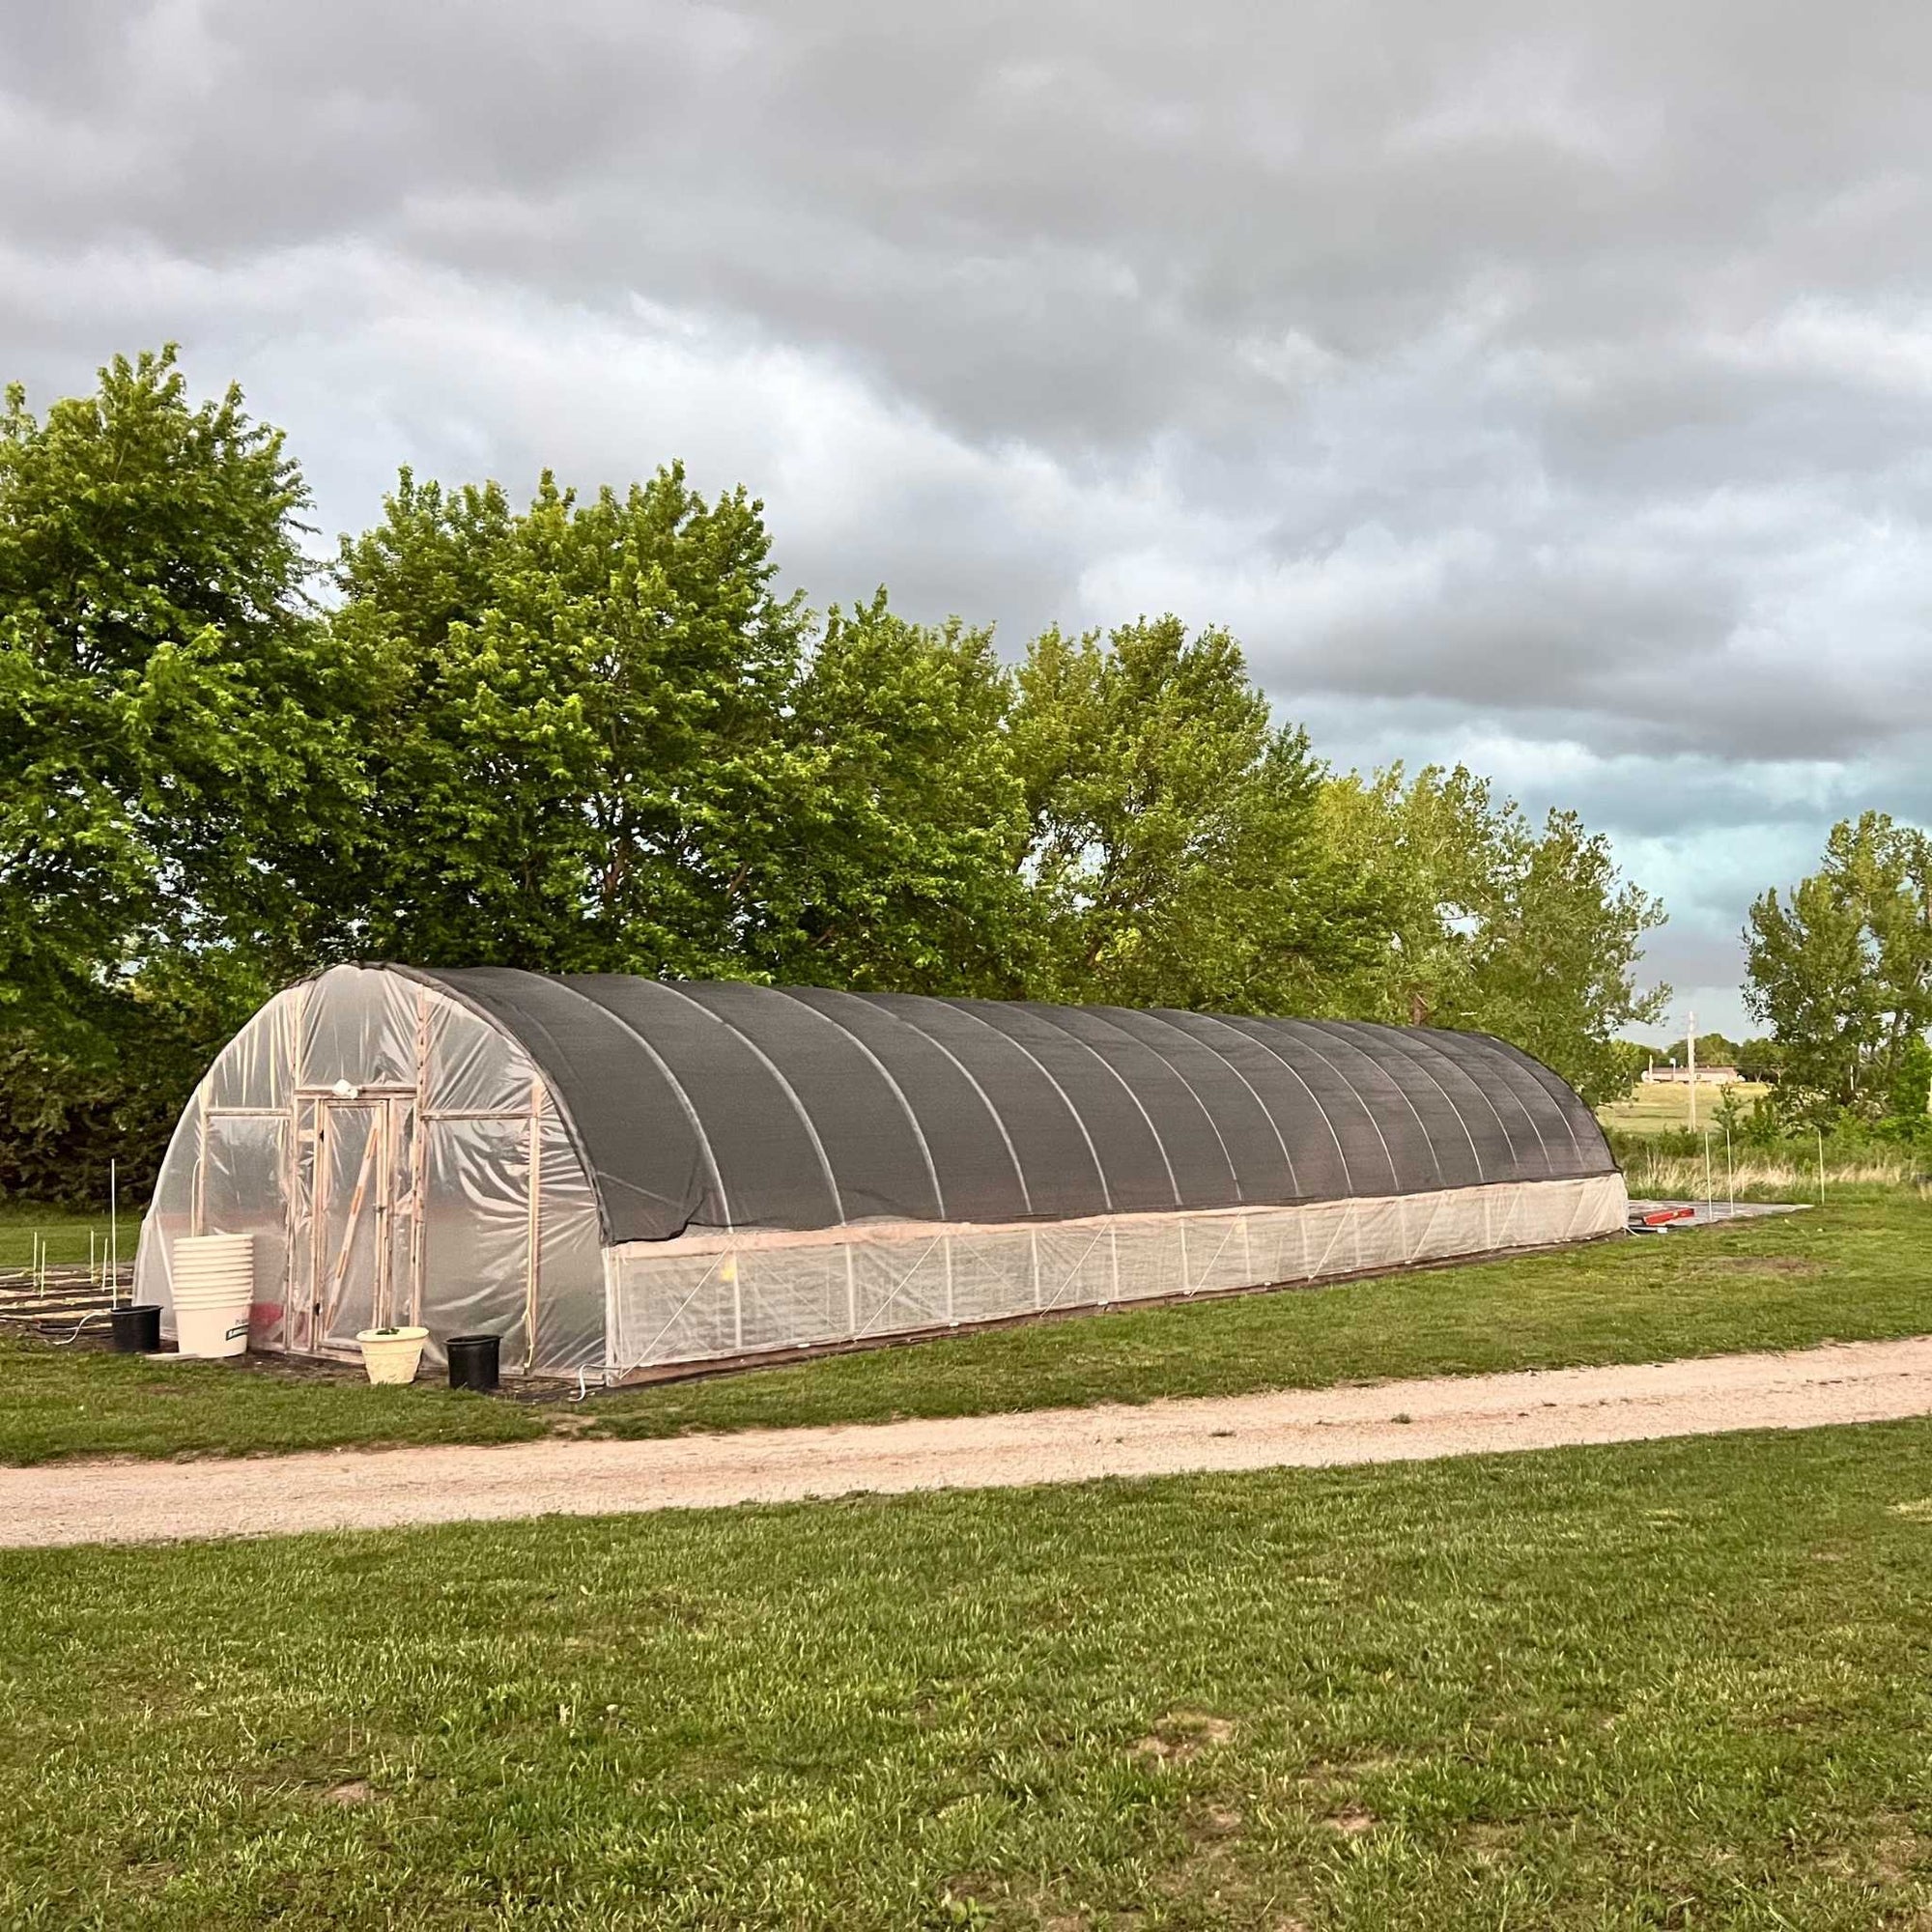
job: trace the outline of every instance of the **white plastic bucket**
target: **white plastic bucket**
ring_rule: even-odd
[[[186,1357],[214,1358],[238,1355],[246,1350],[254,1283],[254,1237],[248,1234],[178,1237],[173,1249],[171,1293],[180,1353]]]

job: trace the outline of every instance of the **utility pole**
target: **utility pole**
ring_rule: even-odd
[[[1690,1130],[1694,1132],[1697,1126],[1696,1084],[1697,1080],[1695,1020],[1694,1011],[1687,1011],[1687,1040],[1689,1082],[1689,1123]]]

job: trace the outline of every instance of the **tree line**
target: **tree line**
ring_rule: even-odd
[[[1776,1042],[1767,1036],[1736,1040],[1714,1030],[1695,1036],[1695,1060],[1701,1075],[1707,1069],[1732,1067],[1746,1083],[1776,1083],[1781,1071],[1781,1057]],[[1634,1042],[1628,1043],[1632,1084],[1640,1080],[1645,1069],[1662,1065],[1687,1065],[1690,1045],[1681,1037],[1662,1047]]]
[[[887,597],[817,611],[781,589],[762,505],[741,488],[706,499],[674,463],[629,488],[576,495],[548,476],[521,507],[495,482],[448,487],[403,471],[377,523],[318,561],[305,483],[281,433],[249,417],[238,390],[197,401],[167,350],[111,362],[93,392],[35,412],[10,388],[0,440],[0,1187],[56,1197],[94,1189],[112,1151],[138,1182],[212,1052],[278,985],[345,958],[597,971],[1330,1016],[1482,1028],[1523,1045],[1597,1098],[1620,1085],[1619,1029],[1662,1010],[1634,976],[1660,906],[1619,876],[1605,839],[1565,810],[1537,821],[1463,767],[1338,774],[1271,708],[1229,633],[1161,614],[1077,636],[1050,628],[1007,661],[984,627],[912,622]]]

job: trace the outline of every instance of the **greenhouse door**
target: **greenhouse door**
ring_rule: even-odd
[[[402,1097],[341,1100],[331,1097],[319,1102],[311,1229],[314,1254],[311,1347],[319,1352],[355,1354],[357,1330],[411,1319],[413,1284],[410,1281],[407,1204],[413,1106]]]

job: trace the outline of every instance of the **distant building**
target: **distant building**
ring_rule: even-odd
[[[1672,1065],[1651,1065],[1640,1076],[1643,1083],[1673,1084],[1689,1084],[1691,1076],[1689,1068]],[[1737,1067],[1732,1065],[1700,1065],[1696,1070],[1697,1084],[1727,1085],[1740,1082],[1743,1077]]]

